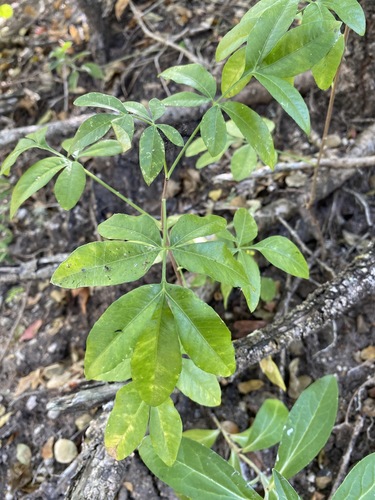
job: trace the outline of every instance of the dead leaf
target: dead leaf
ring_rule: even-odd
[[[186,171],[182,173],[183,183],[183,190],[184,194],[191,194],[197,191],[200,180],[200,175],[199,171],[192,169],[187,169]]]
[[[371,345],[362,350],[360,353],[361,358],[365,361],[370,360],[375,360],[375,346]]]
[[[257,379],[254,379],[250,380],[238,383],[237,387],[240,393],[243,394],[248,394],[251,392],[256,391],[260,389],[264,386],[264,382],[261,380]]]
[[[208,193],[209,198],[214,201],[218,201],[220,198],[222,194],[222,189],[215,189],[217,190],[213,190]]]
[[[263,320],[239,320],[234,322],[233,327],[235,329],[235,333],[234,335],[236,339],[241,338],[258,329],[264,328],[267,324],[267,322]]]
[[[43,323],[44,322],[40,319],[39,319],[35,321],[30,325],[29,325],[23,333],[19,340],[21,341],[25,341],[33,339],[37,334],[39,330]]]
[[[29,373],[29,374],[24,377],[20,378],[16,389],[14,395],[15,398],[29,389],[34,390],[43,383],[41,375],[41,369],[39,368]]]
[[[269,380],[274,384],[279,387],[284,391],[286,391],[286,387],[284,381],[276,364],[272,359],[270,355],[260,361],[260,367],[262,371]]]
[[[48,460],[53,458],[53,450],[54,438],[52,435],[45,443],[42,448],[41,453],[41,455],[44,460]]]
[[[115,15],[117,20],[120,21],[122,15],[127,7],[129,3],[129,0],[117,0],[116,4],[115,5]]]
[[[80,45],[83,41],[83,32],[81,37],[81,30],[80,30],[74,25],[70,25],[69,28],[69,33],[75,45]]]
[[[134,491],[134,487],[132,483],[128,481],[125,481],[123,484],[123,485],[126,489],[127,491],[132,492]]]
[[[0,417],[0,428],[4,426],[9,420],[12,414],[12,412],[10,412],[5,414]]]
[[[83,287],[81,288],[73,289],[71,292],[73,297],[78,297],[78,300],[80,308],[82,314],[86,316],[87,312],[86,306],[90,296],[90,289],[87,287]]]

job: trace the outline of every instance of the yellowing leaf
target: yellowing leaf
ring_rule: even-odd
[[[260,367],[262,371],[271,382],[279,387],[284,391],[286,391],[286,387],[283,379],[277,366],[270,356],[268,356],[260,361]]]

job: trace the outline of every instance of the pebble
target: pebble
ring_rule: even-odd
[[[77,447],[73,441],[66,439],[62,438],[57,440],[54,446],[54,452],[55,460],[59,463],[66,464],[71,463],[78,454]]]

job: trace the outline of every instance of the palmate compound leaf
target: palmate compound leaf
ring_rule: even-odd
[[[66,166],[67,162],[66,158],[54,157],[49,157],[39,161],[30,167],[21,177],[14,188],[12,195],[10,207],[10,217],[12,218],[22,203],[47,184],[57,172]]]
[[[375,496],[375,453],[372,453],[357,463],[349,473],[341,485],[333,495],[332,500],[346,500],[350,499],[361,500],[372,500]]]
[[[210,407],[220,405],[221,401],[221,388],[216,376],[206,372],[197,367],[192,360],[183,358],[182,361],[182,370],[177,383],[177,388],[187,397],[198,404]]]
[[[114,407],[109,417],[105,432],[105,445],[108,453],[117,460],[122,460],[131,454],[141,442],[146,432],[149,416],[149,407],[140,397],[133,383],[129,383],[122,388],[117,392]]]
[[[124,381],[131,377],[130,360],[136,343],[141,333],[147,329],[156,309],[160,307],[162,289],[160,284],[142,286],[124,295],[109,306],[92,328],[88,336],[85,357],[85,376],[89,379],[109,381]]]
[[[189,86],[197,90],[202,94],[210,99],[214,99],[216,94],[216,80],[204,67],[199,64],[187,64],[189,65],[175,66],[170,68],[162,72],[159,76],[165,79],[169,79],[177,83]]]
[[[134,281],[142,277],[153,264],[161,249],[136,243],[116,241],[107,241],[89,243],[78,248],[61,264],[58,267],[51,278],[51,282],[56,285],[67,288],[76,288],[88,286],[105,286]]]
[[[280,401],[275,399],[267,399],[262,405],[257,413],[254,421],[250,428],[241,433],[231,435],[231,439],[240,445],[244,453],[261,450],[272,446],[280,441],[285,423],[288,417],[288,411],[284,404]]]
[[[295,244],[285,237],[279,236],[271,236],[258,243],[251,245],[251,249],[261,252],[268,261],[276,267],[294,276],[308,279],[309,273],[307,262],[300,251]]]
[[[63,209],[68,210],[72,209],[78,202],[84,190],[86,183],[86,175],[83,167],[79,162],[73,161],[75,162],[70,162],[60,174],[57,179],[54,188],[54,193],[58,202]]]
[[[227,224],[226,220],[222,217],[214,215],[209,215],[202,217],[192,214],[186,214],[181,216],[173,227],[170,234],[170,241],[172,246],[179,246],[195,239],[212,235],[217,233],[225,229]]]
[[[179,413],[174,406],[173,401],[169,398],[160,405],[155,407],[151,407],[150,412],[150,416],[149,431],[152,444],[153,447],[159,457],[166,465],[171,466],[175,462],[181,441],[182,433],[182,422]]]
[[[303,391],[290,412],[284,428],[278,451],[275,469],[287,479],[295,475],[307,465],[320,451],[326,443],[331,433],[336,418],[338,402],[338,386],[335,377],[329,375],[318,380]]]
[[[147,322],[147,326],[142,332],[136,344],[131,361],[131,370],[134,383],[143,401],[152,406],[158,406],[168,399],[176,384],[180,374],[182,366],[181,352],[176,323],[166,298],[165,288],[160,295],[159,302],[152,315]]]
[[[261,498],[246,482],[236,470],[217,454],[203,445],[190,439],[182,437],[181,443],[175,463],[170,467],[166,466],[156,453],[148,436],[142,442],[139,448],[139,452],[143,461],[153,474],[178,492],[192,499],[217,500],[242,500],[246,499],[257,500]]]
[[[174,285],[166,285],[167,301],[175,319],[177,329],[179,337],[184,349],[194,363],[203,371],[219,376],[228,376],[235,372],[235,366],[234,349],[231,340],[231,336],[230,332],[222,320],[211,307],[197,297],[191,290]]]
[[[149,245],[161,247],[162,241],[160,231],[157,225],[156,220],[151,217],[146,215],[134,216],[123,214],[115,214],[98,226],[98,232],[103,238],[111,239],[128,240],[134,242],[142,242]]]

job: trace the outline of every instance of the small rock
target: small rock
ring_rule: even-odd
[[[237,424],[235,422],[227,420],[226,420],[221,423],[221,427],[227,432],[231,434],[235,434],[239,432],[239,428]]]
[[[66,464],[71,463],[78,454],[77,447],[73,441],[66,439],[62,438],[57,440],[54,446],[54,452],[55,460],[59,463]]]
[[[88,413],[85,413],[76,418],[75,423],[75,424],[78,429],[78,430],[82,430],[86,428],[91,420],[92,420],[92,416]]]
[[[326,147],[331,148],[336,148],[340,146],[342,141],[340,136],[336,134],[331,134],[327,136],[326,143]]]
[[[17,446],[16,457],[18,461],[22,464],[27,466],[31,464],[32,453],[30,447],[23,443],[18,443]]]

